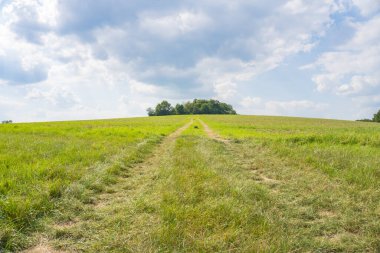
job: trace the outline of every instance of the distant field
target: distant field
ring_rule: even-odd
[[[280,117],[198,115],[87,121],[0,125],[0,250],[15,251],[37,245],[34,252],[58,249],[64,252],[256,252],[380,252],[380,124],[332,120]]]

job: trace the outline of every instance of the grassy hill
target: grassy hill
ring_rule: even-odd
[[[190,252],[230,251],[235,252],[287,252],[291,251],[350,252],[366,251],[375,252],[380,248],[380,125],[374,123],[283,117],[220,115],[194,115],[106,120],[17,124],[0,125],[0,250],[16,251],[27,247],[32,252],[46,251],[123,252],[171,251]]]

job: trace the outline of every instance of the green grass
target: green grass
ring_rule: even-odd
[[[96,174],[94,178],[81,183],[87,188],[95,192],[102,191],[106,183],[112,181],[111,177],[126,164],[138,160],[140,155],[152,144],[156,144],[166,135],[183,124],[187,120],[182,117],[156,117],[154,118],[142,118],[68,122],[56,122],[21,124],[0,125],[0,248],[14,249],[27,243],[24,235],[35,229],[38,220],[56,208],[58,201],[65,193],[70,185],[92,174]],[[76,194],[81,195],[80,191]]]
[[[157,152],[158,156],[134,169],[130,177],[109,188],[110,194],[99,198],[96,202],[99,209],[88,208],[74,225],[68,228],[59,228],[51,235],[53,243],[62,250],[92,252],[152,252],[156,251],[171,252],[207,252],[244,251],[248,252],[286,250],[286,242],[276,234],[277,228],[270,217],[272,202],[269,191],[254,181],[246,179],[251,175],[248,171],[235,165],[232,155],[223,144],[203,137],[197,132],[191,134],[193,125],[174,142],[166,142]]]
[[[0,248],[12,251],[38,244],[41,237],[48,248],[72,252],[305,252],[380,252],[380,124],[331,120],[279,117],[202,115],[70,122],[0,125]],[[199,119],[203,121],[222,138],[230,140],[210,139]],[[180,134],[168,135],[192,120],[192,124]]]
[[[279,211],[278,216],[284,218],[283,228],[292,228],[285,233],[291,238],[295,236],[291,247],[311,250],[352,252],[373,251],[380,251],[380,150],[379,146],[380,134],[380,125],[375,123],[368,123],[332,120],[279,117],[245,116],[205,116],[201,118],[223,137],[232,139],[237,147],[236,155],[241,157],[242,166],[268,178],[280,179],[277,183],[268,185],[279,189],[274,189]],[[298,241],[301,234],[304,241]],[[258,180],[265,183],[259,176]]]
[[[222,136],[239,140],[245,140],[250,139],[264,144],[283,157],[290,158],[297,162],[303,162],[323,171],[333,177],[338,177],[345,180],[350,183],[356,184],[364,188],[375,188],[380,186],[380,124],[372,123],[331,120],[280,117],[246,116],[236,116],[232,118],[228,116],[207,116],[203,119]]]
[[[171,155],[174,159],[161,169],[161,176],[163,180],[161,190],[161,199],[159,207],[159,214],[161,222],[154,235],[157,239],[156,247],[168,252],[178,251],[183,252],[218,252],[229,251],[238,249],[251,252],[275,247],[274,239],[269,236],[276,228],[271,226],[270,221],[266,218],[264,210],[269,209],[271,202],[267,192],[263,188],[251,181],[247,181],[244,175],[245,173],[232,165],[233,158],[224,148],[222,144],[192,136],[186,136],[177,141]]]
[[[202,125],[199,121],[197,116],[192,117],[192,121],[193,120],[191,125],[181,134],[186,135],[190,135],[201,136],[205,137],[206,135],[204,131],[204,129]]]

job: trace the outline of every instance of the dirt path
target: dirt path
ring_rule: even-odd
[[[161,148],[164,144],[164,142],[170,142],[172,141],[182,134],[182,132],[183,132],[192,125],[194,120],[192,118],[191,121],[182,127],[176,130],[176,131],[172,133],[168,136],[166,138],[163,143],[162,142],[160,146]]]
[[[150,156],[141,163],[131,168],[113,185],[106,190],[106,193],[99,194],[94,202],[87,205],[85,212],[78,215],[75,222],[58,223],[50,225],[48,235],[42,235],[37,246],[21,252],[28,253],[59,253],[85,251],[88,252],[98,252],[98,244],[111,245],[115,242],[105,242],[104,239],[112,237],[117,238],[118,230],[114,227],[120,225],[120,222],[130,223],[127,227],[133,232],[127,236],[121,232],[126,238],[125,243],[135,244],[134,240],[142,235],[133,234],[134,229],[130,227],[137,223],[133,219],[142,220],[148,217],[137,217],[133,214],[140,203],[137,203],[143,194],[151,190],[157,175],[158,167],[164,154],[168,152],[177,138],[188,128],[192,125],[194,120],[192,120],[163,139]],[[145,220],[147,226],[153,221]],[[79,243],[76,237],[81,238]],[[120,245],[116,247],[122,248]]]
[[[198,119],[201,124],[203,127],[205,132],[210,139],[213,139],[227,144],[228,142],[229,144],[229,140],[225,139],[221,137],[216,133],[203,121],[199,119]]]
[[[95,206],[98,207],[106,206],[112,204],[115,200],[120,199],[119,203],[120,202],[125,201],[125,195],[127,191],[130,196],[131,192],[129,188],[129,183],[133,177],[137,180],[138,179],[143,179],[146,175],[145,173],[158,165],[164,154],[167,153],[173,142],[188,128],[193,124],[193,118],[191,121],[178,129],[166,137],[164,139],[153,152],[150,156],[141,163],[136,165],[132,170],[132,174],[128,174],[128,176],[122,179],[119,185],[113,187],[115,190],[110,193],[104,194],[99,196],[99,200]],[[141,188],[147,184],[142,183],[137,187]],[[147,178],[141,181],[147,181]],[[125,189],[123,190],[119,189]]]

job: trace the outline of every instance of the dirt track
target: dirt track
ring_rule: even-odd
[[[199,121],[202,125],[204,129],[204,130],[209,138],[225,143],[229,143],[229,140],[225,139],[221,137],[210,128],[207,124],[202,121],[203,120],[198,119]]]

